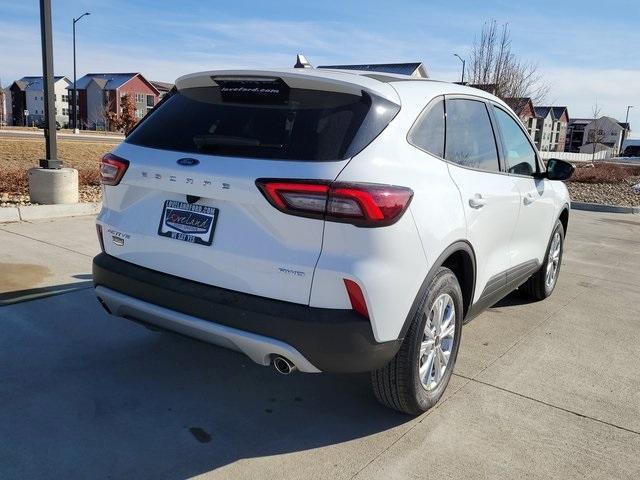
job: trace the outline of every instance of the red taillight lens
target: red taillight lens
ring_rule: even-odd
[[[119,184],[129,165],[129,161],[109,153],[102,157],[100,166],[101,182],[102,184],[112,186]]]
[[[318,181],[309,181],[265,180],[261,179],[255,182],[269,202],[278,209],[289,214],[314,218],[323,218],[329,221],[350,223],[361,227],[373,227],[391,225],[401,217],[412,199],[413,191],[407,187],[361,183],[349,183]]]
[[[344,279],[345,286],[352,306],[352,309],[363,316],[369,318],[368,310],[367,307],[362,290],[357,283],[353,281],[348,279]]]

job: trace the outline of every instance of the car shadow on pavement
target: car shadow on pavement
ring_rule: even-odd
[[[153,332],[126,320],[105,315],[91,290],[85,290],[6,307],[1,311],[12,320],[0,340],[0,405],[0,478],[38,478],[50,476],[70,478],[188,478],[246,458],[261,457],[308,450],[379,434],[412,419],[378,405],[371,391],[368,374],[339,375],[295,373],[284,377],[267,368],[256,365],[243,355],[169,333]]]
[[[523,293],[522,293],[517,290],[515,290],[499,301],[491,307],[493,309],[503,307],[525,305],[538,302],[537,300],[529,298]]]

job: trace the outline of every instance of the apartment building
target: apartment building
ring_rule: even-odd
[[[43,78],[40,76],[27,76],[13,82],[9,88],[11,100],[7,99],[7,103],[10,105],[7,123],[18,126],[29,125],[41,125],[44,121],[44,89]],[[67,77],[61,76],[55,76],[54,81],[55,113],[57,122],[65,127],[69,122],[69,101],[67,88],[71,83]]]
[[[89,73],[78,80],[76,86],[78,94],[78,128],[91,129],[110,129],[108,117],[109,112],[121,113],[121,98],[128,94],[135,104],[136,117],[140,119],[157,104],[160,98],[160,91],[140,73]],[[69,85],[69,94],[72,95],[73,85]]]

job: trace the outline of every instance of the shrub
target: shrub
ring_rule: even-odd
[[[587,166],[578,166],[569,181],[581,183],[621,183],[630,177],[640,175],[640,165],[623,165],[608,163],[597,163]]]

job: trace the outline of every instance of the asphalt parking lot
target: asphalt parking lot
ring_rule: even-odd
[[[573,212],[558,287],[546,302],[528,303],[514,293],[465,327],[457,368],[444,400],[429,413],[414,419],[388,410],[374,402],[366,375],[294,375],[283,377],[237,354],[173,335],[151,332],[128,321],[107,316],[96,302],[90,285],[91,257],[98,249],[92,217],[0,225],[0,335],[0,478],[153,478],[180,479],[189,477],[247,479],[277,478],[368,479],[425,478],[547,478],[640,479],[640,216]]]

